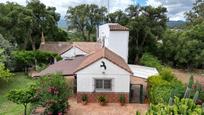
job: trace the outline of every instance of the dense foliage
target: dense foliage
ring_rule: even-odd
[[[147,113],[145,114],[148,115],[158,115],[156,114],[163,115],[175,115],[179,114],[184,115],[199,115],[203,114],[203,112],[202,108],[198,105],[196,105],[192,99],[186,99],[184,98],[180,100],[178,97],[175,97],[173,105],[169,105],[161,103],[160,103],[156,105],[151,104],[149,109]]]
[[[107,10],[105,7],[100,7],[94,4],[83,4],[73,7],[69,7],[68,11],[67,9],[66,20],[68,21],[69,25],[69,29],[75,29],[81,33],[81,39],[85,41],[95,41],[97,37],[91,38],[91,34],[93,34],[95,35],[96,30],[96,26],[103,22],[105,18],[105,14]]]
[[[3,49],[0,49],[0,80],[7,80],[13,77],[13,74],[9,72],[11,71],[9,70],[5,67],[4,61],[5,63],[5,56],[3,55],[4,51]]]
[[[161,60],[156,59],[158,58],[148,53],[144,53],[140,59],[139,63],[140,61],[140,64],[142,64],[149,67],[154,67],[159,71],[161,71],[163,67],[163,66],[160,61]]]
[[[170,98],[173,95],[180,97],[182,97],[184,93],[184,85],[179,81],[176,78],[172,72],[170,68],[163,68],[160,73],[160,75],[153,76],[148,78],[147,82],[148,86],[147,92],[148,90],[148,95],[150,102],[154,104],[163,103],[168,103]]]
[[[56,40],[60,37],[61,40],[66,40],[67,36],[67,35],[66,31],[65,33],[57,27],[57,22],[58,22],[60,18],[60,14],[56,13],[56,8],[54,7],[47,7],[42,3],[38,0],[28,0],[26,6],[22,6],[16,3],[8,2],[4,4],[5,3],[0,3],[0,16],[1,14],[0,21],[0,33],[8,40],[14,45],[17,45],[18,48],[25,49],[32,49],[34,50],[38,48],[40,41],[41,32],[45,34],[46,39],[52,40]]]
[[[16,51],[12,52],[12,55],[16,61],[16,62],[17,67],[24,67],[22,68],[30,67],[38,65],[47,64],[52,64],[54,60],[54,58],[59,59],[57,60],[61,59],[59,55],[58,57],[58,54],[48,52],[36,51]]]
[[[37,95],[39,98],[39,104],[45,107],[46,107],[46,113],[50,113],[54,115],[61,113],[62,113],[67,109],[68,105],[68,97],[70,93],[70,90],[68,89],[68,85],[65,81],[65,78],[62,76],[58,74],[54,74],[54,75],[45,76],[41,78],[40,79],[37,85],[38,86]]]
[[[191,10],[187,12],[186,13],[187,20],[192,24],[194,24],[202,22],[204,19],[204,0],[195,0],[195,4],[194,2],[193,6],[192,10]]]
[[[163,37],[162,44],[161,43],[159,49],[161,52],[158,56],[166,63],[172,66],[182,67],[189,68],[189,69],[194,68],[203,67],[204,55],[204,39],[203,41],[204,35],[203,29],[204,27],[204,23],[200,23],[202,24],[198,24],[191,28],[187,30],[180,31],[170,30],[165,33]]]

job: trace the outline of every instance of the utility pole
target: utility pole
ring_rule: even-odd
[[[110,1],[108,0],[108,15],[110,12]]]

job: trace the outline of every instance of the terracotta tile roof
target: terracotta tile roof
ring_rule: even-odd
[[[100,49],[101,49],[101,44],[97,42],[73,42],[72,45],[73,46],[67,49],[60,53],[63,54],[64,53],[73,47],[76,47],[85,52],[88,54],[94,53],[96,51]]]
[[[101,48],[101,49],[90,55],[84,60],[82,62],[76,70],[76,72],[85,68],[95,62],[103,58],[104,58],[110,61],[123,69],[132,74],[132,72],[129,67],[127,63],[125,62],[123,58],[118,55],[107,48]]]
[[[101,44],[97,42],[72,42],[74,43],[68,42],[45,42],[45,44],[41,44],[39,50],[42,51],[54,52],[55,53],[62,54],[67,51],[73,47],[76,47],[85,52],[89,54],[90,54],[96,51],[97,50],[101,49]]]
[[[94,52],[102,48],[101,44],[97,42],[73,42],[73,46],[77,47],[83,51],[89,54]]]
[[[110,31],[128,31],[129,29],[128,28],[117,23],[109,23],[108,26],[109,24]]]
[[[45,51],[57,53],[59,54],[65,50],[69,49],[72,45],[72,43],[68,42],[45,42],[45,44],[41,44],[39,50],[41,51]]]
[[[75,58],[71,60],[72,59],[68,60],[62,60],[58,62],[57,62],[54,64],[48,66],[47,68],[40,72],[33,75],[34,77],[46,75],[47,74],[58,73],[58,72],[65,76],[72,75],[76,74],[74,72],[78,67],[82,61],[87,57],[83,56],[78,56],[80,57],[75,57]]]

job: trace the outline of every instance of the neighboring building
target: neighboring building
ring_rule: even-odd
[[[69,42],[46,42],[42,44],[41,43],[39,50],[42,51],[46,51],[56,53],[60,55],[64,60],[66,59],[70,59],[76,56],[85,56],[93,53],[97,50],[101,49],[102,47],[100,43],[96,42],[71,42],[73,43]]]
[[[76,56],[82,56],[80,55],[85,56],[86,56],[93,53],[98,50],[102,48],[101,44],[96,42],[73,42],[71,47],[66,50],[60,54],[63,59],[72,58]]]

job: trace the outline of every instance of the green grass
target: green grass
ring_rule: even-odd
[[[6,96],[9,91],[13,89],[17,89],[26,87],[31,83],[35,81],[33,80],[27,76],[22,73],[16,73],[14,78],[11,80],[7,82],[5,81],[0,80],[0,115],[23,115],[24,109],[23,105],[19,105],[7,100],[7,97]],[[27,112],[29,110],[29,106],[28,108]]]

